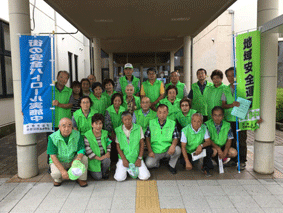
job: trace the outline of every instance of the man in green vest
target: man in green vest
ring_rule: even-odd
[[[142,128],[143,130],[143,132],[144,134],[149,124],[149,121],[155,118],[156,118],[156,112],[151,109],[150,108],[150,99],[147,97],[143,97],[141,100],[141,109],[135,111],[133,115],[133,123],[139,124]]]
[[[84,143],[83,138],[78,131],[72,129],[72,121],[68,118],[62,118],[59,123],[59,130],[55,132],[48,137],[48,142],[47,153],[50,157],[49,161],[51,172],[51,176],[54,180],[54,186],[60,186],[62,182],[62,179],[69,180],[69,175],[67,171],[71,166],[74,160],[79,160],[84,165],[86,169],[80,176],[77,180],[78,184],[82,187],[87,186],[87,176],[88,160],[85,155],[85,147]]]
[[[165,89],[166,89],[171,85],[175,85],[177,87],[178,91],[177,98],[182,99],[188,95],[187,93],[187,89],[185,84],[180,82],[179,80],[180,76],[179,72],[177,71],[173,71],[172,73],[171,71],[170,78],[171,82],[167,84],[166,83]]]
[[[116,87],[115,91],[120,92],[124,95],[126,95],[125,89],[128,84],[132,84],[134,87],[135,88],[134,95],[139,95],[140,89],[140,79],[132,75],[133,73],[133,65],[129,63],[126,63],[124,67],[124,73],[125,75],[119,79],[118,83]]]
[[[63,117],[71,118],[71,109],[73,105],[74,104],[70,102],[70,98],[72,94],[72,89],[69,88],[65,86],[68,81],[69,77],[69,73],[66,71],[59,71],[57,77],[57,81],[55,84],[55,100],[53,100],[52,105],[55,106],[55,130],[59,129],[58,128],[59,122]]]
[[[192,163],[192,155],[196,156],[200,154],[205,150],[206,151],[206,155],[203,160],[203,166],[202,170],[205,174],[207,177],[211,176],[209,170],[214,168],[211,160],[211,156],[213,152],[211,147],[211,143],[209,133],[206,126],[203,123],[203,117],[200,113],[196,113],[192,115],[191,124],[187,125],[186,127],[182,129],[181,134],[181,148],[185,163],[184,165],[186,170],[190,170],[193,168]]]
[[[122,120],[123,124],[115,129],[116,135],[116,143],[119,159],[116,165],[116,169],[114,179],[118,181],[124,181],[127,177],[127,171],[129,168],[130,164],[134,165],[138,170],[138,178],[141,180],[146,180],[150,177],[150,173],[147,168],[143,160],[144,144],[144,136],[143,131],[140,125],[132,123],[132,114],[128,111],[122,112]]]
[[[207,104],[205,98],[206,93],[208,88],[213,85],[212,83],[207,81],[206,79],[207,75],[207,71],[203,68],[199,68],[196,73],[198,81],[198,82],[192,84],[192,87],[189,93],[188,98],[192,100],[192,109],[197,110],[197,112],[202,114],[204,119],[204,122],[207,121]]]
[[[159,80],[156,79],[156,71],[154,68],[150,68],[147,70],[148,80],[142,83],[141,90],[141,97],[145,97],[143,96],[149,97],[151,104],[151,109],[155,110],[156,105],[158,104],[161,99],[163,99],[165,93],[164,86],[163,82]]]
[[[225,72],[225,74],[230,84],[227,88],[223,93],[221,98],[222,102],[222,107],[224,108],[225,114],[225,120],[229,122],[231,126],[233,132],[234,138],[232,142],[232,147],[236,149],[237,149],[236,130],[236,117],[231,114],[233,107],[239,107],[240,103],[236,101],[235,100],[235,95],[234,90],[235,92],[234,79],[234,67],[229,67]],[[247,142],[246,144],[247,136],[247,132],[248,131],[244,130],[238,132],[239,140],[239,144],[240,166],[240,170],[244,170],[246,166],[247,156]],[[238,161],[237,158],[232,158],[231,161],[224,165],[229,166],[236,166]]]
[[[168,170],[173,174],[177,174],[176,165],[177,161],[181,154],[181,147],[177,146],[179,135],[176,125],[175,121],[173,121],[167,118],[168,114],[168,108],[165,104],[160,104],[157,108],[157,118],[149,121],[149,126],[145,134],[146,139],[146,143],[148,150],[148,156],[146,160],[146,164],[148,168],[158,168],[160,160],[164,158],[169,159]]]
[[[226,158],[233,158],[237,156],[237,150],[231,147],[232,141],[234,137],[230,126],[230,123],[224,120],[224,109],[220,106],[215,106],[212,110],[212,119],[211,119],[204,123],[206,123],[210,136],[213,152],[212,157],[218,156],[222,160]]]

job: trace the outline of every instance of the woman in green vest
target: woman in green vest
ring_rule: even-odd
[[[73,127],[74,129],[79,131],[82,134],[80,135],[84,135],[87,131],[92,129],[91,125],[92,123],[91,121],[92,117],[97,111],[93,109],[91,109],[92,104],[93,104],[89,96],[85,96],[80,100],[80,104],[81,108],[74,112],[72,119]]]
[[[111,98],[113,94],[117,93],[118,92],[114,91],[114,88],[115,84],[113,80],[111,79],[105,79],[103,82],[103,86],[105,90],[102,94],[103,97],[104,95],[107,99],[107,107],[105,108],[108,108],[111,104]]]
[[[114,177],[117,181],[124,181],[127,177],[127,171],[129,168],[130,164],[136,169],[138,170],[138,178],[141,180],[146,180],[151,176],[143,160],[144,144],[144,136],[143,131],[140,125],[132,123],[132,114],[128,111],[122,112],[122,120],[123,124],[115,129],[116,135],[116,144],[119,156],[119,159],[116,165],[116,169]]]
[[[179,125],[183,128],[187,126],[187,125],[191,123],[192,115],[196,113],[197,111],[193,109],[191,109],[191,101],[187,98],[185,97],[180,101],[180,105],[181,111],[177,112],[176,117],[177,120]]]
[[[178,71],[174,71],[170,73],[170,78],[171,82],[165,85],[165,89],[166,89],[171,85],[175,85],[177,87],[178,91],[177,98],[182,99],[188,95],[187,93],[187,89],[185,84],[180,82],[179,80],[180,76],[180,75]]]
[[[174,121],[176,121],[176,115],[180,110],[181,112],[180,105],[180,99],[176,97],[178,93],[178,90],[176,86],[172,85],[170,85],[166,90],[167,96],[158,103],[161,104],[165,104],[168,108],[169,112],[168,114],[168,118]]]
[[[107,104],[107,98],[104,96],[102,96],[102,84],[98,82],[95,82],[92,86],[93,94],[90,95],[91,101],[92,99],[93,104],[92,108],[98,111],[98,113],[105,115],[106,108]]]
[[[84,144],[85,142],[86,151],[86,155],[88,158],[88,170],[91,176],[96,180],[104,179],[108,179],[109,177],[109,169],[111,161],[110,159],[111,145],[111,141],[108,137],[108,133],[107,131],[102,129],[104,121],[104,116],[101,114],[97,113],[92,116],[92,129],[91,129],[85,133]]]
[[[205,93],[205,98],[207,103],[207,107],[208,119],[211,119],[212,117],[212,109],[216,106],[222,106],[222,104],[221,97],[223,93],[227,86],[222,83],[223,78],[223,74],[222,71],[218,70],[214,70],[211,75],[211,79],[212,79],[214,85],[209,87],[206,94]]]
[[[224,120],[224,110],[223,108],[219,106],[215,106],[212,110],[212,119],[205,122],[209,131],[212,144],[213,153],[212,157],[214,157],[218,155],[220,159],[231,158],[233,158],[237,156],[237,150],[231,147],[233,136],[233,134],[229,123]]]
[[[134,96],[134,86],[132,84],[128,84],[125,89],[126,95],[123,96],[123,107],[131,113],[132,113],[136,110],[140,109],[140,97]]]
[[[124,111],[126,111],[126,109],[122,106],[123,102],[123,97],[120,93],[116,93],[112,96],[111,101],[112,105],[106,109],[105,118],[105,127],[104,127],[108,132],[112,141],[115,141],[116,136],[114,131],[115,129],[116,128],[122,124],[121,116]],[[111,159],[112,162],[116,162],[118,159],[116,145],[115,146],[113,142],[112,144]]]

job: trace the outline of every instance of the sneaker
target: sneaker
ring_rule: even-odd
[[[212,175],[209,171],[209,169],[205,168],[202,167],[201,171],[203,172],[206,177],[211,177]]]
[[[226,163],[230,162],[231,159],[229,158],[224,158],[223,160],[222,158],[223,165],[228,164]]]
[[[240,170],[244,170],[246,167],[246,163],[240,163]]]
[[[102,173],[102,179],[107,180],[109,179],[109,174],[108,173],[104,173],[103,175]]]
[[[237,166],[237,163],[235,161],[231,160],[223,165],[226,167],[233,167]]]
[[[171,167],[168,163],[168,167],[169,171],[173,174],[176,174],[177,172],[176,168]]]

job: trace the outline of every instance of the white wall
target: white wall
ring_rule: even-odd
[[[69,71],[68,58],[68,51],[74,54],[78,55],[78,79],[79,81],[83,78],[87,77],[90,73],[89,45],[89,41],[82,33],[78,32],[77,34],[69,35],[68,34],[62,35],[56,35],[57,57],[56,71],[56,75],[59,70],[65,70]],[[34,0],[30,0],[30,12],[31,20],[33,17],[33,11],[34,9],[35,28],[32,34],[36,34],[44,32],[53,33],[51,32],[56,31],[62,33],[76,32],[78,30],[74,27],[60,15],[54,11],[51,7],[42,0],[36,0],[35,11],[34,8]],[[12,97],[8,99],[0,99],[0,127],[14,122],[14,102]],[[9,21],[8,0],[0,0],[0,18]],[[75,80],[75,70],[74,55],[73,58],[73,80]],[[31,21],[31,27],[34,27],[32,19]],[[55,26],[57,21],[57,27]]]

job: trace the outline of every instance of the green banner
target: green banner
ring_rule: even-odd
[[[260,31],[254,31],[243,34],[238,35],[236,38],[236,66],[237,88],[237,97],[239,97],[252,101],[251,106],[247,115],[245,119],[239,119],[239,129],[244,130],[254,130],[260,127],[259,126],[256,121],[260,119]]]

